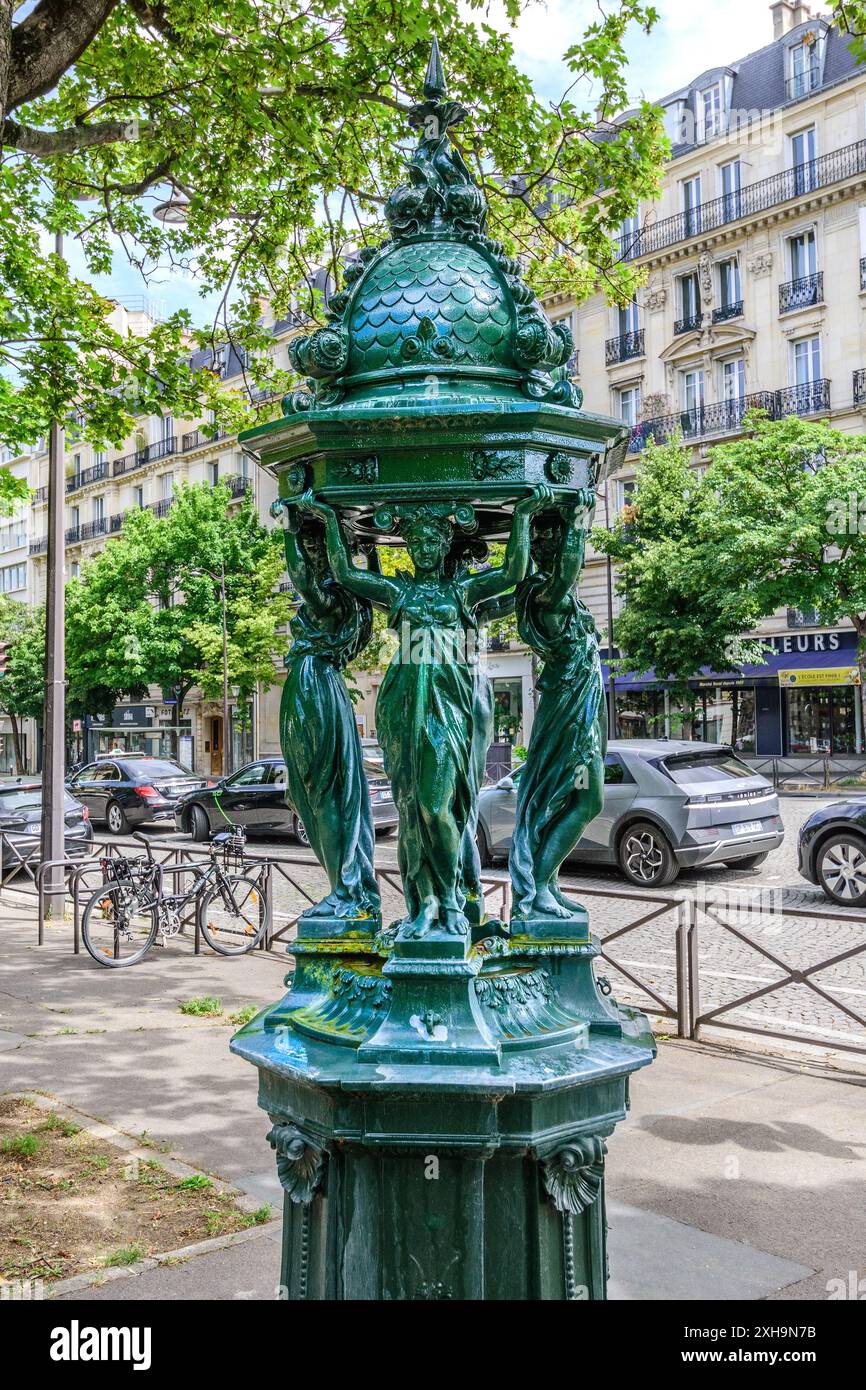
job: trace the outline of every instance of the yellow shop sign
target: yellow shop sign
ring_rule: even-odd
[[[778,670],[779,685],[791,687],[818,686],[861,685],[860,670],[856,667]]]

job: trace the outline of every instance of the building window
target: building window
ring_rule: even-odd
[[[822,375],[821,368],[821,352],[820,337],[816,335],[792,343],[792,384],[796,386],[807,385],[820,380]]]
[[[817,250],[815,233],[812,229],[789,238],[789,259],[791,279],[795,281],[804,279],[817,274]]]
[[[724,221],[736,220],[741,214],[741,161],[737,159],[720,166],[720,189],[721,195],[724,200]]]
[[[494,743],[518,744],[522,742],[523,734],[523,715],[522,682],[521,677],[515,678],[494,678],[492,682],[494,703]]]
[[[683,332],[699,327],[701,320],[700,288],[697,274],[693,272],[681,277],[678,282],[680,318],[675,325],[675,332]]]
[[[799,689],[790,689],[785,692],[787,712],[788,751],[793,754],[830,755],[853,754],[862,752],[862,736],[858,739],[856,711],[856,703],[859,699],[859,689],[853,686],[819,687]]]
[[[697,175],[689,179],[683,180],[681,184],[684,227],[684,236],[688,237],[701,232],[701,176]]]
[[[721,133],[723,125],[722,114],[722,99],[721,84],[718,83],[698,94],[699,140],[711,140]]]
[[[794,135],[790,139],[791,162],[793,178],[793,193],[798,194],[808,193],[816,186],[817,178],[815,163],[816,155],[816,133],[814,125]]]
[[[572,341],[576,341],[574,315],[571,311],[566,314],[558,316],[552,320],[555,323],[564,323],[568,328],[572,336]],[[578,368],[578,356],[576,348],[571,354],[564,365],[567,374],[569,377],[576,375]]]
[[[208,463],[208,467],[209,479],[211,486],[216,487],[219,481],[219,460]]]
[[[143,508],[144,504],[144,489],[142,485],[137,485],[132,490],[132,503],[134,507]]]
[[[742,293],[738,257],[733,257],[719,263],[718,270],[719,296],[719,307],[714,315],[716,322],[737,316],[742,312]]]
[[[98,525],[104,521],[105,513],[105,501],[104,496],[100,495],[93,498],[93,522]]]
[[[621,515],[624,509],[632,504],[636,484],[635,479],[621,479],[616,481],[615,490],[617,512]]]
[[[94,451],[94,463],[98,466],[104,465],[107,463],[108,459],[107,451],[104,449],[99,449]]]
[[[71,507],[69,511],[69,525],[71,529],[76,530],[78,529],[80,522],[80,514],[78,506],[74,507]]]
[[[174,476],[173,472],[167,472],[161,475],[160,479],[161,499],[168,500],[172,498],[173,492]]]
[[[620,238],[620,244],[623,257],[627,258],[632,255],[638,255],[640,251],[640,211],[639,207],[633,215],[624,219],[621,227]]]
[[[789,63],[788,98],[793,100],[805,96],[820,85],[820,67],[818,43],[813,39],[812,43],[802,42],[790,48]]]
[[[633,428],[637,425],[640,416],[641,402],[640,386],[634,386],[618,390],[618,403],[619,415],[623,422]]]
[[[70,579],[77,580],[80,576],[80,563],[77,561],[73,561],[70,566]]]
[[[172,414],[167,414],[161,417],[161,437],[163,442],[167,442],[174,436],[174,420]]]
[[[743,357],[733,358],[722,363],[722,397],[725,402],[741,402],[745,396],[745,363]]]
[[[26,563],[0,567],[0,593],[6,594],[24,589],[26,585]]]
[[[639,308],[636,296],[625,308],[620,308],[616,311],[617,317],[617,330],[620,337],[633,333],[637,333],[640,327],[639,316]]]
[[[704,369],[692,369],[682,372],[682,401],[684,412],[693,413],[700,410],[704,403]]]

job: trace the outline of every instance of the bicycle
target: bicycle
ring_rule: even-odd
[[[259,881],[240,871],[247,869],[245,854],[246,836],[242,829],[217,833],[212,843],[208,864],[189,863],[194,882],[184,891],[165,892],[163,866],[155,860],[149,839],[139,832],[132,837],[146,845],[146,854],[133,857],[108,857],[99,862],[105,879],[88,902],[82,918],[82,938],[89,954],[98,964],[118,969],[140,962],[160,933],[163,945],[197,920],[202,937],[215,952],[227,956],[242,955],[254,948],[266,933],[269,913]],[[183,914],[193,904],[193,914]]]

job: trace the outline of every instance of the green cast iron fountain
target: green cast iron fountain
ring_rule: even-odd
[[[597,636],[576,591],[597,484],[624,455],[627,434],[620,422],[582,412],[581,392],[566,378],[571,332],[549,321],[514,260],[485,232],[485,202],[448,133],[467,113],[448,98],[435,42],[421,102],[409,116],[421,135],[405,182],[387,200],[390,241],[362,251],[328,306],[328,323],[290,345],[292,363],[308,382],[283,402],[283,418],[247,432],[244,444],[278,476],[288,571],[300,596],[280,713],[289,797],[300,812],[331,891],[299,918],[288,994],[236,1034],[231,1048],[255,1065],[285,1199],[282,1283],[292,1299],[604,1299],[606,1290],[605,1141],[627,1109],[629,1075],[655,1056],[646,1017],[617,1003],[592,968],[599,951],[584,909],[560,894],[557,869],[602,803],[605,718]],[[475,841],[478,796],[492,724],[492,696],[477,639],[479,625],[514,610],[522,639],[544,660],[536,717],[519,788],[510,870],[514,905],[508,923],[487,915]],[[399,864],[406,906],[402,921],[384,924],[373,866],[373,832],[359,739],[341,672],[369,639],[373,607],[387,613],[400,642],[377,697],[377,727],[399,814]],[[414,572],[383,575],[377,548],[405,544]],[[501,566],[482,565],[492,539],[506,542]]]

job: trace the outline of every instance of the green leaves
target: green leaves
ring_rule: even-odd
[[[20,77],[4,129],[5,159],[0,166],[0,370],[9,385],[0,391],[0,440],[20,445],[46,432],[48,421],[80,408],[86,436],[98,444],[122,440],[136,411],[171,410],[177,417],[198,418],[204,406],[217,410],[217,423],[237,425],[244,410],[209,373],[188,373],[188,322],[177,314],[142,338],[126,338],[112,321],[109,304],[53,257],[48,234],[60,229],[83,250],[89,276],[108,273],[118,246],[146,280],[161,278],[168,267],[192,276],[219,303],[212,323],[195,336],[201,346],[231,339],[252,352],[251,382],[271,379],[259,297],[267,295],[278,319],[295,310],[320,315],[322,305],[309,283],[312,270],[330,261],[338,280],[346,247],[383,238],[383,197],[401,179],[410,139],[406,111],[420,93],[432,36],[439,37],[452,96],[472,113],[454,135],[491,203],[491,231],[525,259],[536,288],[590,294],[601,276],[611,296],[624,302],[634,292],[635,270],[620,263],[611,236],[639,199],[653,196],[664,145],[658,113],[644,103],[603,141],[595,139],[595,94],[603,88],[611,115],[626,104],[624,39],[629,27],[651,28],[655,11],[639,0],[614,2],[567,55],[576,82],[557,106],[541,103],[516,65],[509,37],[470,14],[455,0],[403,0],[397,22],[392,0],[320,0],[289,15],[280,0],[155,0],[120,0],[47,92]],[[183,225],[161,224],[152,213],[170,197],[187,208]],[[54,68],[65,50],[63,33],[54,36]],[[516,20],[525,4],[508,0],[506,14]]]

